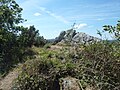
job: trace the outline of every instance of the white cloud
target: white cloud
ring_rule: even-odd
[[[80,24],[76,24],[74,25],[74,29],[82,29],[88,26],[86,23],[82,23]]]
[[[42,14],[38,13],[35,13],[34,16],[40,16]]]
[[[47,3],[52,1],[50,0],[16,0],[16,2],[19,2],[20,7],[24,8],[23,9],[23,13],[24,13],[28,14],[25,12],[28,12],[35,11],[37,7],[37,6],[41,6],[46,4]]]
[[[53,17],[60,21],[61,21],[66,24],[70,22],[66,20],[63,16],[57,15],[54,13],[50,11],[46,10],[47,9],[43,7],[39,7],[40,10],[43,11]]]

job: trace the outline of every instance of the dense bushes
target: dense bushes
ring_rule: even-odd
[[[18,41],[20,46],[27,47],[32,47],[34,45],[38,47],[43,46],[46,44],[46,39],[45,41],[44,37],[39,35],[39,30],[35,30],[37,29],[33,26],[28,27],[30,28],[26,28],[21,26],[19,29],[20,31],[21,29],[21,32],[18,37]]]
[[[78,72],[76,69],[77,69],[75,65],[71,63],[67,62],[66,63],[62,63],[58,60],[54,59],[38,58],[38,59],[27,61],[22,67],[22,72],[19,76],[15,82],[13,89],[14,90],[59,90],[60,88],[59,83],[59,79],[63,77],[69,76],[70,75],[74,77],[77,76]]]
[[[107,42],[102,42],[90,45],[86,47],[85,48],[82,52],[82,54],[80,53],[83,57],[84,62],[83,60],[82,62],[84,67],[84,70],[83,71],[86,77],[86,81],[88,78],[89,83],[90,83],[97,86],[101,90],[119,90],[120,88],[120,71],[119,73],[120,69],[120,43],[110,43],[106,41]]]
[[[34,90],[38,89],[43,90],[59,90],[59,79],[63,77],[70,76],[77,78],[80,82],[83,88],[85,89],[88,85],[92,86],[97,89],[104,90],[119,90],[120,88],[120,63],[120,43],[118,42],[114,42],[112,43],[107,41],[103,41],[103,42],[96,43],[89,45],[83,45],[79,47],[76,47],[77,51],[74,49],[68,47],[57,51],[53,51],[45,49],[39,49],[39,54],[35,60],[31,60],[26,62],[23,66],[22,68],[22,72],[16,80],[14,84],[14,89],[12,90],[27,90],[25,89]],[[72,50],[74,51],[69,51]]]

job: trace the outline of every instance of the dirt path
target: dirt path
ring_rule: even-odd
[[[51,50],[56,50],[64,48],[62,47],[64,46],[52,45],[50,49]]]
[[[18,77],[19,72],[17,71],[19,70],[14,70],[12,71],[4,78],[0,81],[0,90],[10,90],[10,89],[12,85],[13,80]]]

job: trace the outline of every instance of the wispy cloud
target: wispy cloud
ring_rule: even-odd
[[[32,9],[35,5],[37,5],[39,1],[37,0],[25,0],[24,2],[20,3],[20,5],[24,10],[28,10]],[[31,7],[32,7],[32,8],[31,9]]]
[[[40,16],[41,14],[42,13],[38,13],[38,12],[33,15],[35,16]]]
[[[98,18],[95,20],[99,21],[103,21],[105,19],[103,18]]]
[[[82,23],[80,24],[75,24],[74,27],[76,29],[82,29],[88,26],[86,23]]]
[[[40,10],[46,13],[60,21],[61,21],[66,24],[70,23],[69,22],[69,21],[64,18],[63,16],[57,15],[54,13],[48,10],[44,7],[38,7]]]
[[[119,8],[120,4],[120,3],[116,3],[117,0],[114,2],[109,2],[101,4],[91,3],[93,4],[87,3],[86,3],[82,5],[80,4],[76,5],[73,7],[66,8],[66,11],[68,11],[64,13],[68,15],[67,19],[70,21],[75,20],[82,20],[80,21],[84,20],[88,20],[91,21],[89,20],[93,21],[93,20],[97,21],[101,21],[109,19],[112,19],[113,16],[117,16],[115,17],[119,16],[120,10]],[[96,6],[97,4],[97,8]],[[79,8],[81,9],[78,9]]]

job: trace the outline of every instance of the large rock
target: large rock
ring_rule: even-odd
[[[75,43],[80,44],[87,44],[91,43],[95,41],[99,41],[101,40],[97,38],[89,35],[85,33],[81,32],[77,32],[76,34],[76,30],[70,29],[71,30],[64,31],[63,30],[60,34],[55,40],[56,43],[61,43],[59,44],[64,43],[68,43],[72,45],[77,44]]]
[[[73,37],[75,36],[76,32],[75,30],[71,29],[69,30],[67,30],[65,35],[64,36],[64,40],[67,41],[71,42]]]
[[[55,38],[55,42],[57,43],[64,39],[64,37],[66,33],[65,31],[62,31],[59,36]]]
[[[85,33],[80,33],[78,32],[72,39],[73,42],[79,43],[83,43],[83,34]]]
[[[94,41],[98,41],[101,40],[97,38],[84,33],[80,32],[81,33],[78,32],[72,39],[73,42],[81,44],[83,43],[86,44],[90,43]]]
[[[61,78],[60,81],[60,90],[81,90],[79,83],[79,80],[75,78],[69,77],[65,77],[67,78]]]

